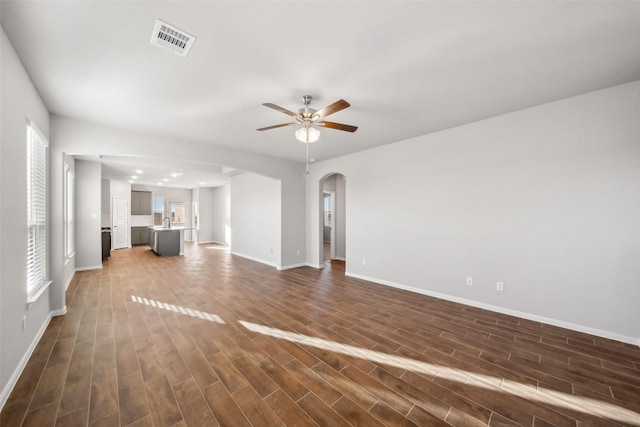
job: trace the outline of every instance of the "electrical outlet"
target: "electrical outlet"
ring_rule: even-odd
[[[269,248],[269,253],[273,253],[273,248]]]
[[[365,266],[366,266],[366,260],[364,257],[362,260],[362,265]]]
[[[496,290],[499,291],[504,291],[504,282],[497,282],[496,286]]]
[[[22,321],[22,331],[24,332],[26,328],[26,316],[27,315],[23,316]]]
[[[471,276],[467,276],[466,279],[466,284],[469,286],[473,286],[473,277]]]
[[[296,252],[296,256],[297,254],[299,257],[300,253],[300,250],[297,250]]]

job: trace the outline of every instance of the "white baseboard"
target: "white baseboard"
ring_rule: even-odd
[[[74,270],[72,275],[70,276],[65,284],[64,290],[67,291],[69,286],[75,275],[75,272],[78,270]]]
[[[319,264],[317,264],[307,263],[309,262],[305,263],[306,266],[314,268],[319,269],[323,268],[323,266]]]
[[[66,305],[61,309],[57,310],[53,310],[51,313],[51,316],[54,317],[62,315],[65,315],[67,312],[67,307]]]
[[[294,264],[285,266],[277,267],[278,270],[285,270],[297,268],[307,266],[307,263],[297,263],[299,264]]]
[[[339,261],[343,261],[346,262],[346,258],[344,257],[335,257],[334,259]]]
[[[84,267],[77,268],[76,267],[75,272],[82,271],[95,270],[104,268],[103,267],[101,263],[100,265]]]
[[[492,305],[468,299],[426,290],[384,280],[348,272],[344,272],[346,276],[352,277],[396,288],[429,296],[466,305],[516,317],[543,323],[592,335],[614,340],[640,346],[640,337],[632,337],[608,331],[593,328],[582,325],[520,311]]]
[[[215,244],[228,247],[230,246],[226,243],[213,240],[209,240],[211,241],[198,241],[198,244]]]
[[[277,264],[264,260],[258,258],[232,251],[231,254],[234,255],[238,256],[254,261],[271,266],[277,268],[278,268]]]
[[[11,376],[0,394],[0,409],[3,408],[7,400],[14,388],[32,354],[47,328],[54,314],[50,313],[38,332],[37,333]],[[66,311],[66,306],[64,310]]]

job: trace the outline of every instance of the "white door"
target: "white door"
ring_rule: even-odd
[[[117,249],[129,247],[128,236],[129,236],[128,227],[128,217],[129,215],[128,202],[127,198],[114,197],[112,203],[113,210],[112,217],[112,249]]]

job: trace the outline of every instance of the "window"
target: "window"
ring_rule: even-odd
[[[162,226],[162,222],[164,217],[164,196],[153,196],[153,217],[155,226]]]
[[[65,254],[66,259],[70,259],[75,254],[75,229],[74,218],[75,196],[74,191],[75,181],[75,177],[73,172],[65,162],[64,167],[64,232]]]
[[[171,222],[181,224],[185,223],[185,202],[170,202],[170,214]]]
[[[324,225],[327,226],[332,226],[333,199],[332,194],[328,193],[324,193]]]
[[[50,282],[47,278],[47,208],[46,203],[47,181],[47,152],[48,142],[33,125],[29,124],[27,128],[27,216],[28,231],[27,252],[27,290],[29,297],[29,301],[34,301],[44,290]]]

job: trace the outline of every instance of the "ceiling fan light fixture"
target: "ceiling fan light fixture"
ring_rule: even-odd
[[[311,143],[315,142],[319,139],[320,135],[320,131],[313,127],[307,127],[305,126],[300,128],[295,132],[295,136],[298,141],[305,143]]]

